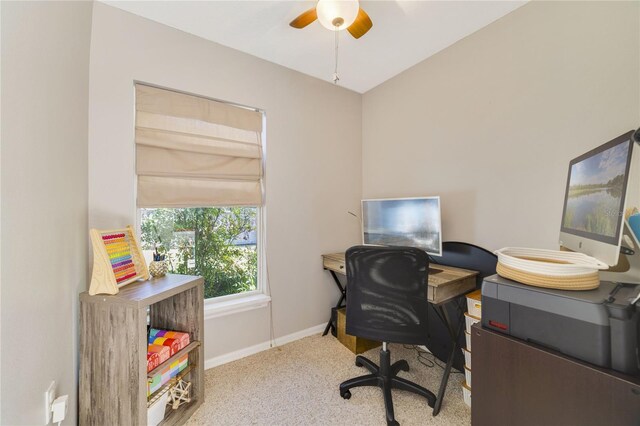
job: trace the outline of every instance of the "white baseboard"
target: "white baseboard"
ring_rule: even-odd
[[[271,348],[271,343],[268,341],[225,354],[210,358],[205,361],[204,366],[205,370],[255,354]],[[275,339],[274,343],[274,347],[279,346],[322,332],[327,324],[319,324],[319,325],[290,334]]]

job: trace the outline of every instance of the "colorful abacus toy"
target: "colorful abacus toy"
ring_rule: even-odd
[[[94,263],[91,283],[89,291],[89,295],[102,294],[115,294],[119,291],[118,287],[125,285],[140,279],[148,279],[149,275],[146,263],[140,249],[131,226],[128,226],[124,229],[107,231],[92,229],[90,233],[94,255]]]
[[[135,266],[133,263],[130,247],[126,239],[126,233],[115,233],[113,234],[102,235],[102,239],[110,259],[111,266],[117,282],[119,284],[135,276],[136,274]]]

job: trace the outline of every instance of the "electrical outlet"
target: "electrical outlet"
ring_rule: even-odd
[[[67,413],[68,407],[68,395],[64,395],[57,398],[53,401],[52,407],[52,411],[53,417],[52,419],[54,423],[58,423],[62,422],[65,418]]]
[[[56,395],[55,386],[55,381],[52,381],[45,393],[45,425],[50,424],[52,411],[51,410],[52,404],[55,399]]]

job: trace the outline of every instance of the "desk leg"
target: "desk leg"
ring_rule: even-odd
[[[459,323],[457,331],[453,331],[453,325],[447,312],[443,306],[439,306],[435,307],[438,312],[440,317],[446,325],[454,344],[444,371],[433,411],[433,416],[437,416],[440,410],[447,385],[456,351],[459,349],[459,338],[465,325],[462,309],[461,310],[458,304],[459,318]]]
[[[333,270],[329,270],[332,276],[334,281],[339,289],[341,293],[340,297],[337,304],[336,303],[335,308],[339,308],[343,307],[343,303],[346,298],[346,290],[341,283],[337,276]],[[331,322],[331,317],[326,326],[322,335],[323,336],[327,335],[330,330],[333,326]]]

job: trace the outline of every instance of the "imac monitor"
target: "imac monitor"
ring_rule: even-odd
[[[363,244],[397,246],[408,246],[421,248],[431,255],[442,256],[440,201],[439,197],[424,197],[420,198],[384,199],[370,199],[362,201]]]
[[[570,164],[565,194],[560,236],[560,244],[569,249],[589,255],[611,266],[617,265],[624,223],[625,202],[633,144],[631,137],[633,132],[629,132],[572,160]]]

